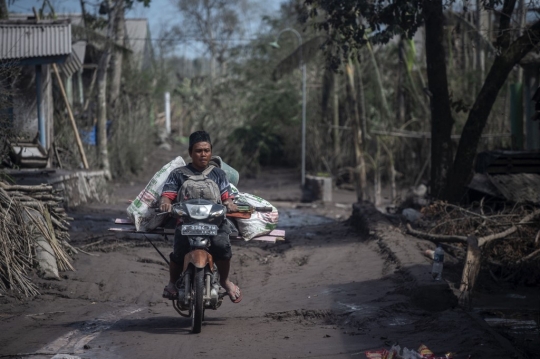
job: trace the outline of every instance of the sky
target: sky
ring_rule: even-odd
[[[174,4],[174,0],[151,0],[150,5],[147,9],[142,5],[137,3],[126,15],[131,18],[148,18],[150,26],[151,35],[153,39],[158,38],[164,29],[173,24],[180,24],[179,20],[180,16]],[[251,14],[249,19],[244,20],[250,24],[248,31],[254,32],[258,26],[263,15],[277,15],[282,0],[252,0],[249,2],[255,4],[256,13]],[[8,7],[10,12],[32,14],[32,6],[37,9],[41,8],[44,0],[8,0]],[[49,0],[54,8],[56,13],[81,13],[80,0]],[[180,55],[184,55],[190,57],[201,55],[202,47],[195,43],[181,45],[175,52]],[[85,8],[91,14],[99,8],[100,0],[85,0]]]

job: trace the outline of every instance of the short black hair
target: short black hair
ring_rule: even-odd
[[[212,149],[212,145],[210,135],[205,131],[197,131],[192,133],[189,137],[189,152],[191,152],[193,147],[196,143],[203,142],[208,142]]]

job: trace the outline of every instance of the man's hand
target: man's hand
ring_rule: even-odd
[[[167,197],[162,196],[161,198],[160,211],[165,212],[171,212],[172,208],[172,201]]]
[[[228,199],[224,201],[223,200],[223,204],[227,207],[227,211],[231,213],[234,212],[238,212],[238,208],[236,204],[234,204],[232,199]]]

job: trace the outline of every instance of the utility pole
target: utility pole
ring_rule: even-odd
[[[171,133],[171,115],[170,98],[170,94],[171,93],[167,92],[165,94],[165,117],[166,131],[167,135],[170,135]]]

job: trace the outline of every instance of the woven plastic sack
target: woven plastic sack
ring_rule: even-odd
[[[164,166],[156,173],[144,189],[130,205],[127,209],[128,216],[134,223],[137,231],[146,231],[151,230],[161,225],[167,216],[160,215],[154,211],[159,205],[160,198],[163,187],[170,173],[175,169],[186,165],[182,157],[178,155],[175,159]]]
[[[233,197],[236,198],[240,195],[240,193],[236,186],[234,184],[230,183],[231,191]]]
[[[253,212],[250,219],[237,219],[238,228],[241,235],[247,242],[255,237],[268,234],[276,228],[277,226],[279,216],[276,208],[269,202],[255,195],[244,193],[240,193],[236,196],[239,202],[244,202],[254,207],[272,207],[272,212]]]

